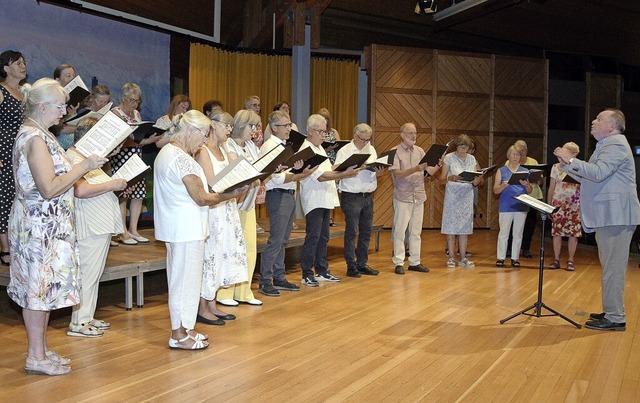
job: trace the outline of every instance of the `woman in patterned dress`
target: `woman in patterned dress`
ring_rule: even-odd
[[[222,287],[228,287],[248,280],[247,263],[247,251],[236,200],[230,199],[209,208],[209,236],[205,245],[205,252],[202,284],[197,321],[203,323],[214,325],[224,325],[224,320],[234,320],[236,316],[217,310],[215,298],[218,289]],[[225,112],[218,111],[210,115],[212,122],[211,134],[204,146],[200,148],[196,154],[196,161],[202,166],[208,182],[230,163],[224,147],[233,123],[233,117]]]
[[[466,251],[468,236],[473,233],[473,202],[474,198],[473,189],[483,183],[483,176],[478,176],[470,183],[459,182],[459,174],[464,171],[475,171],[480,169],[474,156],[467,152],[471,144],[470,138],[465,134],[460,134],[454,142],[457,151],[445,155],[439,180],[446,180],[441,233],[447,235],[448,250],[449,252],[447,264],[447,268],[455,268],[455,236],[458,235],[460,258],[459,266],[466,268],[474,268],[475,264],[466,258]]]
[[[12,151],[16,135],[23,120],[23,112],[21,104],[23,97],[21,90],[20,82],[25,79],[27,74],[26,63],[21,53],[16,51],[8,50],[0,54],[0,189],[0,244],[1,248],[0,261],[4,266],[9,264],[8,220],[15,193],[15,189],[11,161]]]
[[[143,201],[146,197],[146,187],[144,179],[132,186],[133,190],[127,193],[120,198],[120,207],[123,221],[124,231],[120,238],[121,242],[128,245],[134,245],[138,243],[149,243],[148,239],[140,235],[138,231],[138,222],[142,209]],[[111,110],[129,124],[138,123],[142,121],[140,113],[137,109],[141,102],[141,89],[137,84],[131,83],[127,83],[123,85],[121,93],[121,103]],[[113,173],[117,172],[128,159],[135,154],[142,158],[142,147],[156,142],[163,137],[155,134],[142,140],[139,144],[134,141],[132,135],[125,142],[119,153],[110,159]],[[129,208],[129,227],[126,226],[127,208],[127,200],[130,199]]]
[[[577,246],[578,239],[582,234],[580,215],[580,185],[576,183],[566,182],[564,180],[567,174],[561,170],[562,163],[557,163],[552,167],[550,184],[547,197],[548,204],[559,207],[558,211],[552,215],[553,224],[552,229],[554,256],[554,260],[549,266],[550,269],[560,269],[560,256],[562,245],[562,237],[568,237],[568,257],[566,270],[571,271],[575,271],[574,257]],[[573,142],[568,142],[561,147],[568,150],[572,153],[572,157],[576,157],[579,152],[579,146]]]
[[[73,193],[73,184],[86,173],[103,165],[108,160],[94,155],[74,166],[48,128],[58,123],[66,113],[67,93],[54,79],[44,78],[36,81],[23,102],[27,118],[17,134],[12,160],[16,187],[16,195],[10,218],[11,276],[7,291],[11,299],[23,308],[22,313],[28,338],[28,349],[25,369],[28,374],[62,375],[70,372],[70,360],[61,357],[47,348],[46,331],[51,310],[77,305],[80,298],[80,287]]]

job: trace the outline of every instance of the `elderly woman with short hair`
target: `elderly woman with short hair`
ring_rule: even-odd
[[[17,135],[13,152],[13,163],[16,195],[10,219],[11,277],[7,292],[11,299],[23,308],[22,313],[27,333],[28,349],[25,370],[28,374],[62,375],[70,372],[70,360],[62,357],[47,348],[46,330],[51,310],[73,306],[79,303],[81,283],[78,262],[73,186],[86,173],[103,165],[107,159],[92,155],[74,166],[48,128],[58,123],[66,113],[67,92],[54,79],[44,78],[35,82],[23,101],[26,118]]]
[[[246,187],[225,194],[209,193],[207,179],[203,170],[193,157],[194,153],[204,144],[210,133],[211,121],[199,111],[191,110],[180,116],[176,116],[173,121],[174,126],[171,133],[171,142],[161,149],[154,162],[154,186],[155,238],[166,243],[167,255],[167,274],[169,294],[168,302],[171,321],[171,335],[168,346],[173,349],[192,350],[208,348],[208,337],[194,331],[198,310],[203,272],[205,241],[208,235],[208,221],[209,207],[235,197],[246,191]]]

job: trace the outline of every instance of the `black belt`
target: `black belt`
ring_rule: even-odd
[[[286,189],[278,188],[274,188],[267,191],[268,192],[287,193],[293,195],[295,194],[295,190],[293,189]]]
[[[357,196],[367,197],[373,194],[372,192],[359,192],[355,193],[351,192],[346,192],[344,191],[341,193],[346,194]]]

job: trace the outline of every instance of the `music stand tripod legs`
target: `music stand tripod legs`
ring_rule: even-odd
[[[538,294],[536,302],[524,309],[501,320],[500,321],[500,325],[520,315],[535,316],[535,317],[552,316],[558,316],[580,329],[582,326],[559,312],[546,305],[542,300],[543,290],[544,255],[544,238],[545,224],[547,213],[551,213],[557,211],[557,208],[555,209],[551,206],[527,195],[521,195],[514,197],[517,199],[535,209],[541,213],[542,224],[540,248],[539,279],[538,277]],[[542,314],[542,308],[543,308],[552,313],[548,314]],[[535,313],[527,312],[535,308]],[[535,203],[528,199],[532,199],[537,203]]]

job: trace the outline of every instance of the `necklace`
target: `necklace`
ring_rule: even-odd
[[[51,133],[47,130],[42,127],[38,122],[30,117],[26,118],[28,119],[32,122],[42,131],[46,134],[51,135]]]

